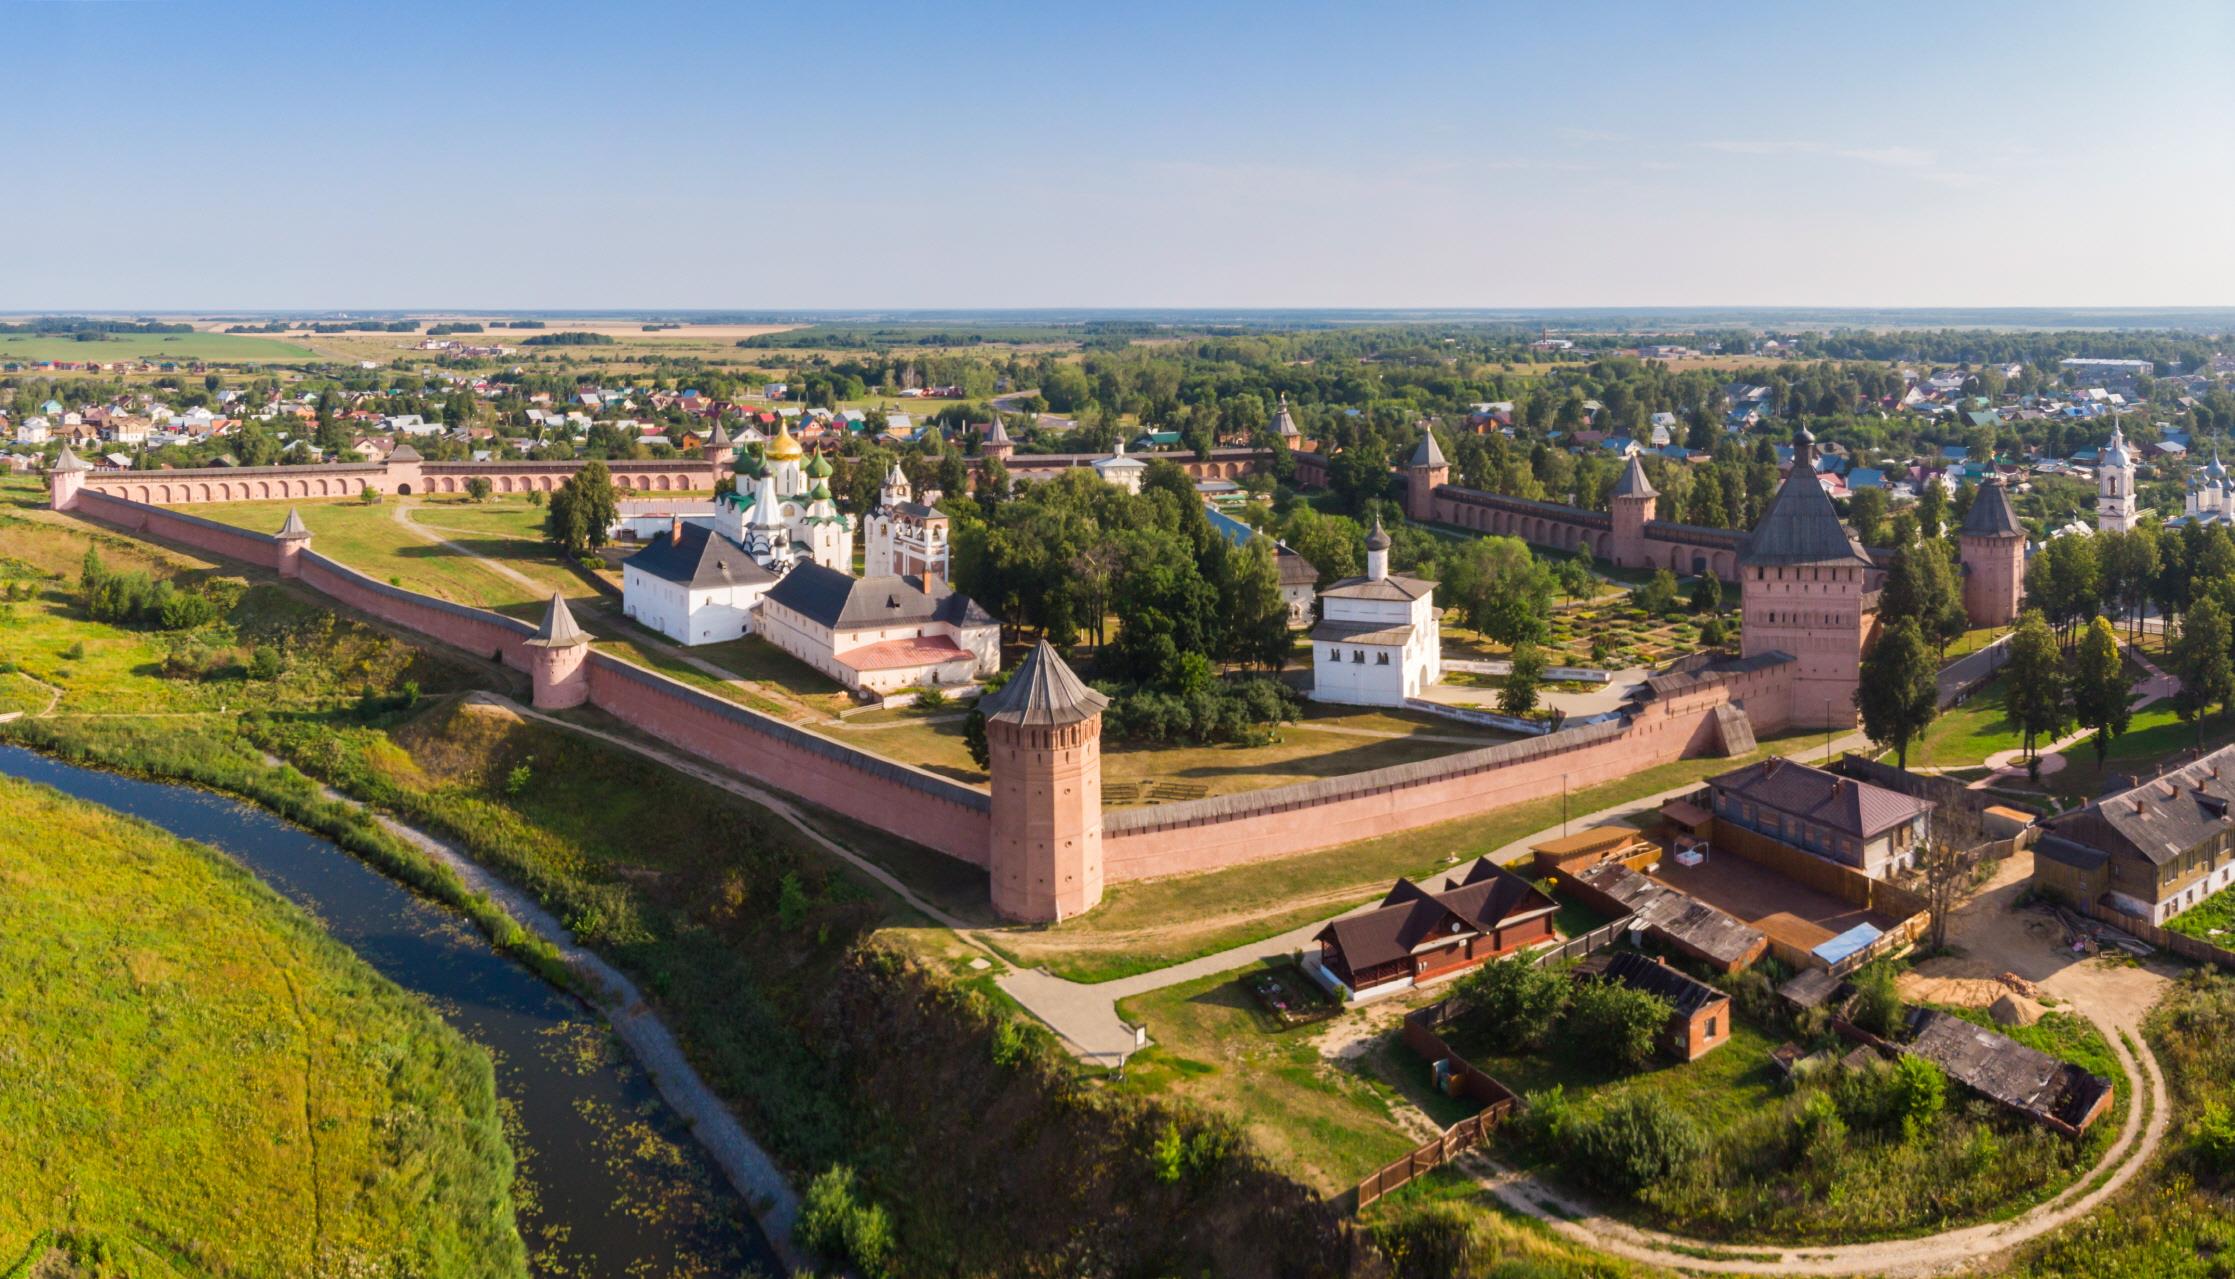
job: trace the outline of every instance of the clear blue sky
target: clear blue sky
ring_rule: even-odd
[[[1933,305],[2235,305],[2235,6],[2070,4],[1023,4],[335,3],[0,2],[9,60],[10,190],[0,206],[0,309],[1204,306]]]

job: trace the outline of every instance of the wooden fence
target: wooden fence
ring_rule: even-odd
[[[2140,940],[2195,962],[2208,964],[2235,972],[2235,953],[2198,938],[2164,928],[2138,916],[2130,915],[2107,906],[2098,901],[2082,907],[2083,913],[2128,933]]]
[[[1494,1115],[1486,1109],[1451,1126],[1438,1137],[1364,1179],[1358,1184],[1356,1206],[1360,1211],[1379,1198],[1465,1152],[1485,1143],[1502,1114]]]
[[[1536,961],[1539,967],[1573,958],[1581,958],[1605,949],[1615,944],[1632,924],[1634,917],[1626,915],[1585,934],[1568,940],[1557,947],[1539,952]]]
[[[1483,1144],[1496,1126],[1519,1108],[1519,1097],[1509,1088],[1453,1051],[1436,1031],[1464,1010],[1457,998],[1448,998],[1408,1014],[1403,1023],[1402,1039],[1419,1057],[1444,1071],[1437,1081],[1456,1093],[1480,1104],[1482,1109],[1400,1159],[1369,1175],[1357,1186],[1355,1207],[1360,1209],[1470,1149]]]

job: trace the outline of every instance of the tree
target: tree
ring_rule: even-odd
[[[1543,639],[1554,578],[1523,542],[1511,537],[1482,537],[1466,543],[1450,561],[1439,590],[1441,601],[1458,608],[1467,625],[1500,643],[1513,646]]]
[[[2074,655],[2070,684],[2074,717],[2081,727],[2094,730],[2094,746],[2098,768],[2102,766],[2113,740],[2125,731],[2130,720],[2129,685],[2117,636],[2108,620],[2099,616],[2090,624]]]
[[[1947,543],[1939,538],[1901,546],[1896,552],[1886,580],[1881,603],[1881,618],[1888,623],[1903,618],[1915,619],[1924,638],[1939,654],[1966,632],[1969,620],[1962,603],[1960,581]]]
[[[1875,741],[1895,748],[1898,766],[1905,768],[1907,747],[1921,736],[1937,713],[1937,670],[1931,654],[1914,618],[1901,618],[1885,631],[1861,665],[1861,679],[1855,697],[1865,732]]]
[[[2235,692],[2235,667],[2230,664],[2229,616],[2209,597],[2196,602],[2185,617],[2172,654],[2172,669],[2182,685],[2173,697],[2178,715],[2195,726],[2198,747],[2202,745],[2202,717],[2213,705],[2224,707]]]
[[[552,493],[545,520],[546,537],[573,557],[608,543],[612,526],[618,521],[618,500],[608,467],[601,460],[588,461]]]
[[[1865,546],[1881,546],[1886,532],[1887,494],[1883,488],[1865,487],[1854,491],[1849,504],[1849,521],[1857,536]]]
[[[2053,738],[2069,721],[2069,704],[2065,676],[2055,637],[2039,609],[2029,609],[2022,615],[2011,643],[2011,655],[2002,675],[2006,714],[2020,730],[2029,762],[2036,760],[2036,743],[2044,734]]]
[[[1721,608],[1723,597],[1721,581],[1712,571],[1701,575],[1695,582],[1690,595],[1691,606],[1695,612],[1713,614]]]
[[[466,493],[471,501],[478,503],[487,501],[492,494],[492,485],[489,479],[477,476],[467,480]]]
[[[1633,1193],[1661,1181],[1700,1158],[1708,1144],[1699,1129],[1658,1090],[1631,1089],[1609,1103],[1601,1114],[1576,1126],[1574,1145],[1575,1167],[1588,1180],[1616,1192]]]
[[[1569,997],[1563,1032],[1571,1052],[1580,1057],[1609,1061],[1625,1069],[1639,1069],[1651,1061],[1657,1041],[1673,1013],[1673,1006],[1660,996],[1615,982],[1592,977],[1577,983]]]
[[[1281,596],[1278,569],[1271,541],[1260,536],[1227,550],[1220,560],[1218,582],[1219,605],[1226,632],[1226,657],[1232,661],[1277,670],[1286,662],[1294,643],[1288,624],[1287,609]]]
[[[1652,616],[1660,616],[1673,610],[1677,599],[1677,583],[1674,575],[1669,569],[1657,569],[1648,582],[1633,593],[1634,603],[1643,611]]]
[[[1535,643],[1525,641],[1514,646],[1512,651],[1511,668],[1500,694],[1500,709],[1509,716],[1525,717],[1537,708],[1545,660]]]
[[[1943,531],[1948,502],[1948,492],[1936,479],[1925,484],[1916,504],[1915,512],[1922,537],[1928,540],[1938,539]]]
[[[1559,1022],[1574,984],[1561,966],[1537,964],[1535,956],[1517,951],[1482,965],[1461,981],[1458,991],[1468,1018],[1500,1049],[1537,1050],[1545,1046]]]
[[[1969,881],[1971,866],[1955,847],[1937,836],[1926,841],[1916,856],[1915,865],[1921,876],[1926,907],[1930,914],[1930,950],[1939,951],[1946,947],[1949,921],[1963,887]]]

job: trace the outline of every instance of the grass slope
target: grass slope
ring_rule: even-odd
[[[0,777],[0,1062],[0,1259],[17,1257],[42,1230],[65,1231],[75,1248],[98,1245],[133,1274],[305,1275],[388,1272],[465,1276],[526,1274],[508,1195],[512,1172],[486,1056],[331,940],[311,920],[217,854],[44,788]]]

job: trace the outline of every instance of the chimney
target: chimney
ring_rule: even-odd
[[[671,515],[671,524],[670,533],[671,545],[679,543],[683,522],[679,513]]]
[[[923,573],[923,587],[925,595],[934,599],[939,598],[944,592],[941,576],[937,570],[927,565]]]

